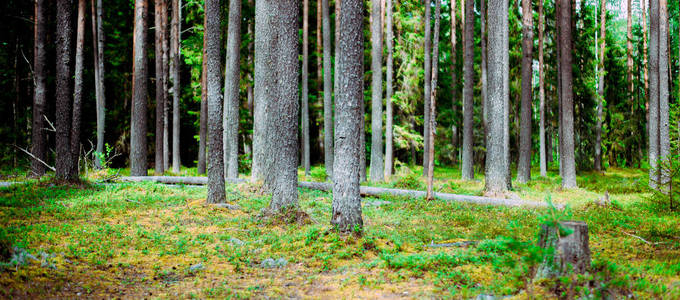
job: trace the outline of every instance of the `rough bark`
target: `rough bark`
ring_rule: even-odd
[[[155,163],[154,172],[157,176],[163,174],[164,170],[163,152],[164,128],[164,112],[165,102],[163,80],[163,26],[162,12],[164,4],[164,0],[155,0],[154,15],[155,27],[154,31],[155,43],[155,59],[156,107],[155,114],[156,118],[155,139]]]
[[[508,4],[507,0],[488,2],[488,74],[488,81],[494,83],[487,87],[487,107],[485,107],[487,115],[487,143],[485,189],[488,194],[502,194],[509,189],[509,175],[505,151],[506,143],[504,130],[509,126],[506,114],[506,102],[508,97],[508,79],[506,75],[509,69],[509,59],[504,53],[509,52],[508,29]]]
[[[649,83],[648,70],[649,66],[648,61],[648,49],[647,45],[648,39],[647,22],[647,18],[646,14],[647,10],[647,2],[644,0],[642,0],[641,8],[642,10],[642,24],[643,28],[642,32],[643,38],[643,68],[644,84],[645,106],[646,120],[649,121],[649,110],[648,112],[649,104]]]
[[[360,158],[358,154],[360,145],[359,135],[363,134],[360,124],[363,117],[363,35],[362,28],[364,7],[362,0],[343,0],[340,10],[340,33],[338,49],[338,77],[339,81],[336,100],[335,149],[333,194],[331,224],[341,231],[352,231],[363,227],[359,181],[360,177]]]
[[[545,95],[545,85],[544,62],[544,54],[543,50],[544,44],[544,21],[543,0],[538,0],[539,9],[539,25],[538,29],[539,33],[538,41],[539,71],[539,115],[539,142],[540,144],[539,149],[540,173],[542,177],[547,177],[546,128],[546,118]]]
[[[632,0],[626,0],[627,18],[627,31],[626,35],[627,59],[627,73],[626,75],[628,91],[628,97],[632,104],[634,93],[633,70],[633,46],[632,23],[632,6],[631,4]]]
[[[103,27],[103,0],[96,0],[96,14],[93,10],[93,38],[96,31],[96,46],[93,48],[96,49],[95,60],[95,72],[96,110],[97,120],[96,124],[97,128],[97,132],[96,151],[103,154],[105,150],[104,148],[105,138],[105,124],[106,108],[105,78],[104,49],[105,34]],[[95,160],[95,167],[102,167],[102,163],[98,156]],[[93,6],[94,4],[94,0],[92,0]]]
[[[427,181],[427,199],[434,199],[433,185],[434,161],[434,145],[436,129],[436,98],[438,73],[439,41],[440,20],[441,10],[441,0],[435,0],[435,20],[433,42],[432,71],[431,89],[430,117],[430,130],[428,133],[429,137],[429,155]]]
[[[326,171],[326,176],[332,179],[333,163],[334,142],[333,139],[333,103],[332,88],[331,41],[331,31],[329,11],[329,0],[318,0],[322,2],[323,41],[323,49],[324,93],[323,91],[324,107],[324,164]]]
[[[453,122],[451,128],[452,133],[453,161],[456,164],[458,157],[458,131],[459,127],[457,95],[458,91],[458,82],[456,66],[457,56],[457,46],[456,29],[457,25],[456,16],[456,4],[457,0],[452,0],[450,3],[451,33],[450,31],[451,45],[451,94]],[[485,0],[481,0],[483,9]],[[485,94],[484,89],[482,86],[483,94]],[[482,21],[482,27],[485,25]],[[484,20],[483,16],[481,20]]]
[[[179,106],[181,90],[180,85],[181,38],[181,14],[182,0],[171,0],[172,2],[171,40],[170,53],[171,51],[170,64],[170,79],[172,82],[172,91],[173,101],[172,108],[173,112],[172,131],[172,171],[175,173],[179,173],[181,164],[180,153],[180,113]]]
[[[375,182],[384,181],[384,176],[383,137],[383,133],[382,120],[383,116],[382,97],[382,55],[383,51],[382,36],[382,27],[381,0],[372,0],[371,17],[372,17],[371,28],[371,71],[372,77],[371,92],[371,140],[370,181]]]
[[[531,179],[532,133],[532,124],[533,76],[533,11],[531,1],[524,0],[522,3],[522,19],[523,23],[522,44],[522,59],[521,72],[522,76],[521,97],[520,124],[520,139],[519,157],[517,175],[517,180],[522,183],[527,182]]]
[[[558,32],[560,41],[561,53],[559,63],[562,69],[561,76],[562,90],[561,88],[562,100],[562,112],[561,116],[563,126],[561,139],[563,143],[561,156],[563,164],[562,187],[566,189],[577,188],[576,177],[574,143],[573,110],[574,110],[572,80],[572,25],[571,21],[572,17],[572,8],[569,2],[562,2],[560,6],[561,14],[561,18],[558,27]]]
[[[224,160],[223,154],[222,139],[222,107],[220,83],[221,83],[220,52],[220,37],[221,15],[219,0],[205,0],[205,16],[206,22],[205,33],[205,55],[207,66],[207,78],[208,126],[208,154],[209,158],[208,171],[208,180],[207,203],[220,203],[225,201]]]
[[[45,121],[47,94],[47,53],[46,49],[47,29],[47,5],[45,0],[35,0],[34,33],[34,57],[33,61],[34,67],[34,85],[33,106],[32,129],[32,135],[31,139],[32,145],[31,152],[36,158],[31,160],[31,170],[34,176],[40,177],[45,174],[46,170],[45,165],[39,161],[47,161],[47,138],[45,128]]]
[[[227,52],[225,72],[224,93],[224,134],[223,139],[225,169],[224,171],[226,178],[238,178],[238,136],[239,114],[239,93],[240,73],[241,15],[241,0],[229,0],[229,7],[227,45]]]
[[[602,171],[602,133],[603,111],[604,89],[604,78],[605,72],[604,67],[606,40],[606,0],[601,0],[600,11],[600,31],[599,50],[598,48],[600,58],[598,66],[598,95],[597,118],[595,133],[596,137],[595,146],[594,169],[597,171]]]
[[[481,78],[481,85],[482,119],[485,135],[486,137],[487,120],[487,116],[486,111],[488,96],[488,89],[487,66],[488,68],[487,57],[488,54],[487,49],[487,0],[481,0],[481,10],[480,14],[481,32],[480,44],[481,50],[481,64],[480,68],[481,70],[480,74]],[[485,141],[486,144],[486,138]]]
[[[571,276],[571,274],[582,274],[586,272],[590,269],[591,261],[591,255],[589,247],[589,240],[588,227],[585,222],[573,221],[560,221],[559,224],[551,225],[543,225],[539,234],[539,246],[545,249],[548,254],[538,268],[535,276],[537,279],[546,278],[556,278],[562,276]],[[564,235],[565,231],[570,231],[569,235]]]
[[[163,54],[162,58],[163,66],[162,70],[163,74],[162,88],[163,94],[163,152],[163,172],[169,169],[170,164],[169,125],[169,80],[169,49],[168,4],[168,0],[164,0],[162,8],[162,44]]]
[[[317,0],[316,15],[316,52],[315,54],[317,62],[317,79],[316,86],[318,93],[319,91],[318,98],[321,99],[322,97],[321,92],[323,88],[323,62],[322,60],[323,52],[322,43],[323,45],[322,26],[322,0]],[[318,137],[322,139],[324,137],[320,136]]]
[[[135,21],[134,30],[133,53],[134,60],[133,69],[133,89],[132,94],[133,100],[131,116],[130,167],[130,174],[133,176],[147,175],[147,142],[146,138],[147,122],[147,65],[146,52],[147,46],[146,42],[147,34],[147,14],[148,4],[146,0],[135,0]]]
[[[649,0],[650,23],[649,40],[649,93],[648,100],[649,104],[648,125],[647,124],[648,132],[649,161],[650,167],[649,172],[649,187],[656,188],[659,177],[658,172],[659,148],[659,80],[659,0]]]
[[[202,59],[201,92],[201,98],[199,118],[199,146],[197,170],[198,174],[206,174],[206,152],[208,113],[207,90],[207,56],[206,58],[207,40],[204,31]],[[204,17],[204,29],[207,27],[207,18]]]
[[[669,70],[670,66],[669,53],[669,34],[668,5],[667,0],[659,0],[659,11],[658,66],[658,74],[659,81],[658,86],[659,90],[658,111],[659,119],[658,123],[659,131],[659,135],[658,139],[659,145],[659,161],[665,161],[671,159],[670,146],[669,125],[670,117],[669,113],[670,109],[669,105],[670,87]],[[668,187],[669,179],[669,174],[670,170],[664,168],[659,173],[659,182]]]
[[[310,176],[310,154],[309,109],[309,48],[309,0],[303,0],[303,25],[302,64],[302,112],[301,123],[303,144],[302,147],[302,160],[306,176]]]
[[[430,109],[431,83],[431,30],[430,26],[431,20],[431,0],[425,0],[425,13],[424,46],[424,110],[423,108],[424,116],[423,135],[424,139],[423,170],[423,176],[427,176],[428,172],[427,168],[429,159],[429,135],[430,117],[429,113]]]
[[[394,47],[393,24],[393,5],[392,0],[386,0],[385,43],[387,49],[386,68],[386,93],[385,97],[386,113],[385,144],[385,155],[384,176],[387,181],[392,175],[394,162],[393,153],[393,106],[392,102],[393,90],[393,59]]]
[[[70,146],[70,158],[72,162],[69,176],[73,179],[77,179],[79,175],[80,139],[83,91],[84,48],[86,12],[86,0],[78,0],[77,28],[76,33],[76,54],[75,59],[74,82],[73,108],[71,121]]]
[[[73,88],[71,80],[72,76],[71,70],[72,66],[72,62],[71,58],[73,51],[72,41],[73,29],[73,0],[57,0],[56,61],[56,147],[56,177],[60,179],[72,180],[71,168],[73,163],[70,148],[70,142],[72,111],[72,95]]]
[[[473,119],[474,110],[473,106],[474,100],[473,96],[474,74],[474,2],[470,0],[465,0],[465,12],[464,43],[464,64],[463,71],[464,75],[463,98],[463,138],[462,161],[461,171],[463,180],[470,180],[474,179],[473,134]]]

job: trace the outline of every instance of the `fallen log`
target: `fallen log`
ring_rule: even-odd
[[[458,202],[488,205],[514,207],[520,206],[533,207],[545,207],[548,205],[544,202],[526,201],[515,199],[496,198],[468,195],[464,195],[445,193],[434,193],[436,198],[450,202]],[[146,181],[169,184],[207,185],[207,177],[189,177],[167,176],[128,176],[118,178],[118,180],[130,182],[141,182]],[[360,189],[361,196],[370,196],[377,197],[387,195],[415,198],[422,198],[426,197],[426,192],[424,191],[377,187],[361,186]],[[327,182],[317,182],[299,181],[298,186],[302,188],[324,191],[332,191],[332,184]],[[227,182],[233,184],[245,182],[248,180],[240,179],[226,179]],[[554,205],[558,207],[562,206]]]

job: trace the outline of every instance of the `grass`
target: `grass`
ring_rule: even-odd
[[[4,262],[0,265],[0,297],[34,297],[211,298],[382,298],[407,297],[468,298],[483,294],[546,298],[564,297],[565,290],[555,289],[550,282],[531,281],[532,254],[539,225],[548,210],[483,206],[383,196],[391,204],[363,207],[365,230],[362,237],[335,233],[329,224],[332,198],[329,193],[300,189],[300,206],[312,218],[311,224],[282,224],[260,217],[260,212],[269,202],[268,196],[260,194],[257,187],[246,184],[227,186],[227,202],[239,204],[242,210],[228,210],[205,205],[205,189],[186,186],[173,187],[148,183],[95,184],[90,182],[79,186],[55,186],[48,179],[0,189],[0,242],[26,251],[37,258],[21,265]],[[588,222],[593,260],[591,275],[577,278],[563,278],[563,285],[582,295],[647,298],[680,299],[680,214],[669,212],[653,200],[646,186],[645,171],[633,169],[609,169],[606,174],[584,173],[578,177],[579,189],[562,192],[558,175],[552,173],[546,178],[537,178],[525,185],[514,184],[514,193],[523,199],[541,201],[549,194],[554,202],[568,204],[571,218]],[[460,181],[459,170],[437,168],[435,188],[443,192],[478,195],[482,193],[483,177],[473,182]],[[415,166],[412,171],[403,167],[391,181],[375,185],[406,188],[424,188],[419,169]],[[478,240],[478,245],[464,247],[430,248],[426,244]],[[605,208],[591,204],[607,190],[615,205]],[[269,258],[286,260],[287,264],[279,269],[264,268],[261,263]],[[315,166],[309,179],[301,173],[300,180],[323,180],[323,169]],[[186,169],[182,173],[193,174],[196,170]],[[648,244],[630,235],[642,236]],[[90,173],[91,180],[102,174]]]

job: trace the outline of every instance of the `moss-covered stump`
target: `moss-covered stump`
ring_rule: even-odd
[[[591,256],[589,245],[588,225],[584,222],[578,221],[561,221],[557,224],[542,225],[540,233],[539,244],[544,250],[546,254],[542,264],[537,268],[536,279],[553,278],[561,276],[565,276],[573,272],[579,274],[585,273],[591,265]]]

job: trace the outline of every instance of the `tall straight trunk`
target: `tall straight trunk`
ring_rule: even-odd
[[[348,232],[363,228],[362,211],[359,184],[360,161],[359,152],[360,142],[358,136],[362,134],[361,121],[363,117],[363,50],[364,50],[362,25],[363,21],[363,0],[343,0],[341,7],[340,34],[338,49],[338,77],[339,81],[336,102],[335,144],[336,148],[333,177],[333,194],[331,224],[341,231]]]
[[[103,50],[104,48],[104,36],[102,16],[102,0],[91,0],[91,14],[93,50],[95,82],[96,114],[96,146],[95,151],[100,154],[104,154],[105,113],[104,62]],[[103,164],[101,157],[97,155],[94,159],[95,168],[101,168]]]
[[[485,135],[486,137],[487,117],[486,110],[487,104],[488,86],[487,69],[488,65],[487,60],[487,10],[487,0],[481,0],[481,21],[480,19],[481,27],[481,35],[480,39],[481,53],[481,89],[482,115],[482,119]]]
[[[556,32],[555,36],[555,40],[557,56],[557,92],[558,104],[557,108],[558,126],[556,135],[558,144],[557,146],[558,152],[559,174],[562,178],[563,174],[563,165],[564,167],[563,158],[563,135],[562,131],[563,127],[562,122],[563,121],[562,116],[562,83],[561,76],[563,68],[560,62],[561,60],[562,47],[561,46],[561,40],[559,37],[559,24],[561,21],[561,14],[562,12],[560,8],[562,1],[555,1],[555,20],[556,18],[555,27]]]
[[[381,0],[372,0],[372,6],[371,13],[372,17],[371,30],[371,43],[372,47],[371,56],[372,82],[372,91],[371,102],[372,106],[371,113],[371,141],[370,180],[374,182],[384,181],[383,140],[383,133],[382,120],[383,116],[382,97],[382,55],[383,51],[382,36],[382,20],[383,18],[381,6]]]
[[[598,66],[599,73],[598,76],[598,95],[597,118],[597,122],[595,130],[596,137],[595,146],[595,150],[594,167],[596,171],[602,171],[602,133],[603,111],[604,89],[604,73],[605,75],[604,65],[606,41],[606,0],[601,0],[600,11],[600,31],[599,52],[600,60]]]
[[[329,0],[317,0],[322,2],[323,42],[323,72],[324,70],[323,81],[324,88],[323,93],[324,105],[324,164],[326,171],[326,175],[329,179],[332,177],[334,144],[333,139],[333,107],[332,88],[331,41],[331,31],[329,11]]]
[[[393,106],[392,102],[393,90],[393,57],[394,47],[393,24],[393,5],[392,0],[386,0],[386,12],[385,33],[386,35],[385,42],[387,50],[386,67],[386,94],[385,98],[386,112],[385,145],[385,158],[384,175],[387,180],[392,176],[393,166],[393,114]]]
[[[309,110],[309,48],[309,0],[303,0],[303,26],[302,65],[302,125],[303,149],[302,157],[306,177],[310,175],[310,153]]]
[[[240,73],[241,15],[241,0],[229,0],[229,6],[227,48],[224,89],[224,134],[223,139],[225,169],[224,171],[226,178],[238,178],[238,136],[239,114],[239,93]]]
[[[519,157],[517,175],[517,180],[523,183],[531,180],[532,125],[533,75],[533,11],[531,1],[525,0],[522,3],[523,37],[522,46],[522,64],[521,68],[522,76],[521,104],[520,119]]]
[[[74,179],[78,178],[79,174],[80,135],[81,127],[81,118],[83,91],[84,47],[86,12],[86,0],[78,0],[78,7],[76,41],[76,51],[74,77],[74,95],[70,139],[71,163],[70,177]]]
[[[457,52],[457,46],[456,29],[457,25],[456,18],[456,4],[457,0],[450,0],[450,14],[451,24],[450,26],[451,30],[450,34],[451,42],[451,84],[452,110],[453,120],[451,129],[452,133],[453,161],[455,163],[457,162],[458,154],[458,118],[457,113],[458,109],[457,98],[457,81],[458,81],[456,68]],[[482,7],[484,4],[484,0],[482,0]],[[483,16],[481,20],[484,20]],[[482,22],[482,28],[484,25]]]
[[[430,130],[428,133],[429,137],[429,155],[427,181],[427,199],[432,200],[434,199],[433,185],[434,161],[434,146],[436,126],[436,94],[437,90],[438,68],[439,46],[440,14],[441,16],[441,0],[435,0],[435,20],[433,38],[432,74],[431,87],[430,124]]]
[[[659,119],[658,123],[659,131],[659,160],[663,162],[672,159],[670,149],[669,123],[670,119],[669,112],[670,109],[669,104],[670,88],[669,71],[670,67],[669,46],[669,31],[668,8],[667,0],[659,0],[659,20],[658,57],[659,98],[658,111]],[[663,168],[659,175],[659,182],[667,186],[669,185],[669,169]]]
[[[423,169],[423,177],[427,176],[428,172],[427,168],[429,159],[429,135],[430,117],[429,113],[430,109],[431,83],[431,30],[430,26],[431,18],[431,0],[425,0],[425,13],[424,46],[424,110],[423,108],[424,116],[423,134],[424,140]]]
[[[207,203],[220,203],[225,201],[225,189],[223,151],[222,144],[222,106],[220,88],[221,79],[220,56],[220,36],[221,14],[219,0],[205,0],[205,25],[204,38],[206,47],[205,52],[205,57],[207,65],[207,76],[208,128],[208,144],[209,150],[208,180]]]
[[[162,87],[163,95],[163,168],[163,172],[169,169],[170,150],[169,141],[169,66],[169,31],[168,22],[168,0],[164,0],[162,7],[162,44],[163,54],[162,58],[163,66],[162,70],[163,74],[163,89]]]
[[[171,52],[170,61],[170,79],[172,83],[172,93],[173,101],[172,108],[173,112],[172,131],[172,171],[179,174],[181,165],[180,154],[180,112],[179,108],[180,96],[181,91],[180,86],[181,30],[181,9],[182,5],[181,0],[172,0],[171,42],[170,51]]]
[[[164,0],[155,0],[154,21],[155,19],[155,52],[156,96],[156,117],[155,140],[155,166],[154,171],[156,175],[161,175],[164,171],[163,150],[164,130],[163,132],[164,122],[164,109],[165,105],[164,101],[163,80],[163,25],[162,13]]]
[[[148,4],[146,0],[135,0],[135,19],[133,49],[134,64],[133,67],[133,102],[131,116],[131,129],[130,172],[132,176],[143,176],[147,175],[147,142],[146,138],[147,124],[147,61],[146,57],[147,47],[146,41],[147,37],[147,16]]]
[[[298,102],[299,72],[300,68],[299,61],[299,45],[298,22],[300,15],[299,10],[300,0],[276,0],[269,4],[276,14],[276,27],[272,28],[276,31],[275,55],[279,58],[274,70],[278,80],[276,84],[277,96],[270,104],[274,115],[269,119],[272,148],[275,144],[276,150],[270,150],[274,158],[273,168],[275,176],[272,188],[272,198],[267,211],[271,213],[279,213],[290,207],[296,208],[299,206],[297,185],[298,179],[297,171],[298,159],[298,128],[299,106]]]
[[[659,85],[660,77],[658,72],[659,68],[659,27],[660,19],[659,4],[660,0],[649,0],[650,25],[649,38],[649,93],[648,100],[649,104],[648,125],[647,124],[648,132],[649,162],[650,166],[649,171],[649,186],[656,189],[659,179],[658,167],[659,161],[659,125]]]
[[[34,176],[40,177],[45,174],[46,167],[38,160],[47,161],[47,138],[45,128],[45,121],[47,94],[47,53],[46,49],[47,29],[47,5],[45,0],[36,0],[34,8],[34,57],[33,61],[34,67],[34,83],[33,106],[32,129],[32,145],[31,152],[38,159],[32,159],[31,164],[31,170]]]
[[[474,60],[474,2],[471,0],[465,0],[465,16],[464,39],[464,66],[463,71],[464,75],[463,98],[463,138],[462,161],[462,166],[461,171],[463,180],[470,180],[474,179],[473,135],[473,118],[474,110],[473,106],[474,100],[473,96],[474,74],[474,70],[473,66]]]
[[[249,117],[252,118],[254,114],[254,106],[253,83],[253,70],[251,66],[253,66],[253,60],[254,44],[252,38],[251,39],[248,45],[248,55],[246,59],[247,63],[250,68],[250,72],[247,72],[246,103],[248,109]],[[252,147],[253,136],[252,131],[248,131],[247,138],[244,138],[244,151],[247,156],[252,159],[253,156]],[[252,37],[254,33],[254,19],[248,20],[247,29],[248,36]],[[248,7],[253,7],[253,0],[247,0]]]
[[[487,194],[501,194],[507,191],[510,187],[508,183],[510,177],[505,151],[506,144],[505,137],[505,128],[509,126],[507,116],[505,116],[506,104],[509,95],[507,94],[509,82],[507,76],[509,68],[509,57],[505,54],[509,51],[508,28],[508,0],[488,1],[488,81],[494,83],[488,86],[486,111],[487,115],[487,151],[486,160],[487,170],[485,187]]]
[[[72,95],[73,88],[71,80],[72,76],[72,62],[71,58],[73,51],[72,41],[73,29],[72,23],[73,15],[73,0],[62,0],[57,2],[56,64],[56,173],[56,177],[60,179],[70,180],[74,179],[71,172],[73,163],[70,148],[70,143],[72,112]]]
[[[628,97],[632,104],[634,94],[633,71],[633,45],[632,38],[633,40],[632,31],[632,9],[631,0],[626,0],[627,16],[627,32],[626,36],[627,42],[627,77]]]
[[[642,14],[642,24],[643,46],[643,67],[644,85],[645,105],[646,115],[646,119],[648,119],[648,109],[649,89],[648,67],[649,67],[648,62],[648,46],[647,48],[648,41],[647,20],[647,2],[644,2],[650,0],[642,0],[641,6]]]
[[[316,54],[315,54],[317,61],[317,82],[316,87],[319,94],[318,98],[322,98],[321,92],[323,88],[323,65],[322,56],[323,50],[322,46],[323,42],[322,31],[322,0],[317,0],[316,15]],[[319,138],[323,138],[321,135]]]
[[[539,100],[540,104],[539,111],[540,116],[539,133],[539,141],[540,145],[539,149],[540,171],[541,176],[546,177],[547,175],[546,130],[545,91],[544,57],[543,47],[544,47],[544,22],[543,0],[538,0],[539,9],[539,25],[538,29],[539,33],[538,41],[539,71]],[[605,0],[601,1],[605,3]]]
[[[561,154],[563,165],[562,187],[566,189],[577,188],[575,165],[574,140],[573,115],[574,106],[573,101],[572,76],[572,25],[571,21],[572,17],[572,8],[568,0],[558,0],[562,2],[560,6],[561,14],[561,19],[558,25],[560,44],[562,52],[559,63],[562,69],[561,75],[562,89],[562,113],[561,117],[562,121],[562,132],[563,136],[561,137],[563,145]]]
[[[206,153],[208,122],[208,113],[207,90],[207,57],[206,53],[207,45],[207,41],[204,30],[202,61],[201,93],[201,95],[199,122],[199,146],[197,170],[198,174],[206,174]],[[204,16],[204,28],[207,28],[207,18]]]

